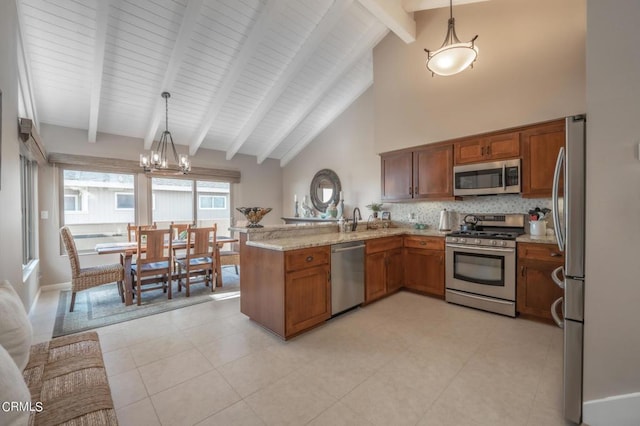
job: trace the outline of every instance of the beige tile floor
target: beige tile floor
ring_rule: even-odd
[[[216,301],[98,329],[118,419],[121,425],[384,425],[564,425],[561,413],[562,332],[559,328],[526,320],[509,318],[448,304],[443,301],[406,292],[401,292],[374,304],[338,317],[303,335],[285,342],[253,323],[239,311],[239,298]],[[43,292],[31,317],[36,341],[50,339],[58,298],[58,291]]]

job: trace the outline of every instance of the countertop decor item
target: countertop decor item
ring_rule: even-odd
[[[373,202],[365,207],[369,209],[373,212],[373,217],[376,218],[378,217],[378,212],[380,212],[382,208],[383,204],[381,203],[377,203]]]
[[[448,21],[448,30],[443,43],[441,47],[434,51],[423,49],[429,55],[426,64],[427,69],[432,72],[432,76],[436,74],[443,76],[448,76],[456,74],[468,68],[473,66],[478,54],[478,47],[474,44],[479,35],[474,36],[469,42],[461,42],[456,35],[455,26],[455,19],[452,13],[452,0],[450,0],[450,17]]]
[[[259,224],[263,217],[272,210],[272,208],[252,207],[239,207],[235,209],[244,215],[249,222],[246,228],[262,228],[263,226]]]

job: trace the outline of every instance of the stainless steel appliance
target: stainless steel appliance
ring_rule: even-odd
[[[364,256],[365,246],[363,242],[359,241],[331,245],[331,289],[332,315],[335,315],[360,304],[364,303]]]
[[[564,296],[553,303],[551,311],[557,324],[564,329],[564,363],[563,374],[564,414],[565,418],[575,423],[581,423],[582,413],[583,340],[585,271],[584,255],[585,251],[585,131],[585,115],[566,117],[566,136],[565,147],[560,150],[557,160],[553,183],[553,200],[554,226],[559,249],[565,252],[565,265],[554,271],[552,278],[564,291]],[[563,304],[564,320],[558,315],[557,308]],[[558,277],[564,274],[564,280]],[[564,179],[560,179],[564,171]]]
[[[446,262],[445,301],[514,317],[516,314],[516,237],[524,232],[524,214],[474,214],[480,220],[474,231],[460,231],[451,233],[446,236]]]
[[[521,192],[521,174],[520,159],[454,166],[454,196],[485,195],[516,193]]]

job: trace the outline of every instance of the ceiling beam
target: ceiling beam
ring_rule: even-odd
[[[35,100],[32,75],[31,71],[29,58],[25,42],[23,26],[21,22],[22,12],[21,2],[16,2],[18,21],[18,69],[18,78],[22,97],[28,118],[32,119],[35,127],[38,132],[40,131],[39,120]]]
[[[367,80],[363,86],[345,101],[341,108],[337,109],[330,117],[327,117],[303,138],[296,143],[279,161],[282,168],[299,153],[310,143],[341,114],[359,97],[373,84],[373,75],[371,79]],[[381,31],[379,31],[377,35],[370,39],[368,44],[369,49],[362,48],[359,55],[355,56],[356,58],[344,72],[333,82],[335,86],[356,64],[362,60],[365,55],[370,54],[371,49],[383,38],[387,35],[389,29],[385,28]],[[307,118],[317,107],[323,99],[319,99],[310,109],[308,114],[303,118]],[[330,91],[330,87],[326,87],[326,92]],[[284,138],[289,136],[295,128]]]
[[[280,167],[284,167],[296,156],[324,130],[333,122],[333,120],[341,114],[367,90],[373,83],[373,78],[365,83],[354,95],[348,98],[342,107],[335,111],[335,114],[310,132],[287,152],[280,160]]]
[[[416,24],[412,14],[405,11],[399,1],[379,0],[359,0],[360,4],[366,8],[370,13],[398,36],[402,40],[408,44],[416,41]]]
[[[449,0],[402,0],[402,6],[405,11],[409,13],[424,10],[440,8],[445,7],[449,7]],[[454,6],[472,3],[488,1],[490,0],[453,0]]]
[[[188,0],[176,41],[174,45],[162,83],[158,90],[158,95],[164,91],[170,90],[174,83],[192,37],[203,2],[203,0]],[[165,105],[165,101],[159,96],[157,96],[152,114],[150,123],[144,139],[144,145],[145,149],[150,149],[160,124]]]
[[[343,79],[362,58],[365,54],[370,53],[373,48],[388,32],[387,28],[376,21],[360,38],[353,49],[339,62],[335,65],[328,75],[320,85],[317,85],[307,98],[307,102],[297,111],[296,117],[293,122],[284,124],[276,134],[267,142],[264,150],[258,155],[257,160],[259,165],[274,152],[277,148],[311,112],[315,110],[324,99],[327,92],[338,82]]]
[[[298,73],[300,72],[325,38],[340,20],[344,14],[352,4],[354,0],[336,0],[317,25],[298,51],[293,59],[280,76],[277,81],[273,86],[249,119],[244,125],[241,131],[228,149],[226,155],[226,159],[230,160],[241,148],[252,133]]]
[[[245,41],[239,53],[236,57],[215,94],[203,121],[190,145],[190,155],[195,155],[215,121],[223,106],[249,60],[253,57],[265,35],[272,17],[275,14],[282,2],[278,0],[269,0],[263,9],[260,15]]]
[[[97,1],[96,16],[96,32],[94,46],[94,54],[90,100],[88,135],[88,141],[94,143],[97,139],[97,132],[101,92],[103,77],[107,27],[109,12],[109,0]]]

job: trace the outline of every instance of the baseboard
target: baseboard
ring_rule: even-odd
[[[596,400],[588,401],[583,404],[583,423],[590,426],[607,426],[611,425],[624,426],[635,426],[640,424],[640,392],[615,396]]]
[[[71,288],[71,283],[58,283],[60,284],[55,284],[40,286],[40,290],[44,292],[49,291],[66,290],[70,290]]]

